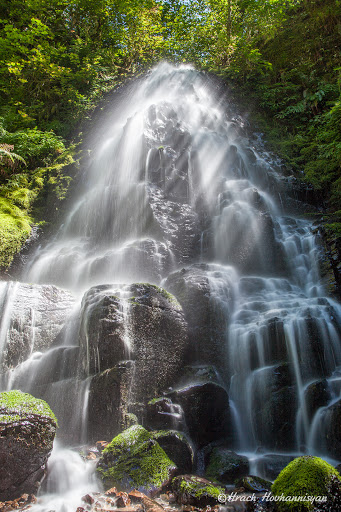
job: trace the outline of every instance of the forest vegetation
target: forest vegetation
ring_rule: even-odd
[[[341,231],[341,57],[341,2],[337,0],[14,0],[0,0],[1,41],[0,50],[0,267],[7,268],[29,234],[33,224],[48,220],[44,206],[58,208],[58,202],[65,198],[71,180],[77,169],[77,163],[88,149],[82,145],[80,122],[91,118],[101,99],[127,79],[144,72],[161,60],[192,63],[199,69],[216,74],[226,82],[244,109],[252,107],[252,117],[272,149],[276,151],[298,178],[313,186],[319,195],[321,207],[321,221],[329,237],[340,241]]]

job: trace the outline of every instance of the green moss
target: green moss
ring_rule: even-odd
[[[191,475],[190,479],[186,479],[182,477],[177,477],[173,480],[173,484],[176,479],[181,479],[180,488],[180,492],[196,498],[199,499],[205,497],[210,497],[218,501],[218,496],[224,492],[223,488],[209,484],[204,483],[202,479]]]
[[[25,211],[21,211],[18,207],[14,205],[12,201],[4,197],[0,197],[0,268],[7,268],[10,264],[15,254],[20,250],[23,243],[31,233],[30,218]]]
[[[159,431],[155,431],[151,432],[152,438],[156,440],[159,438],[163,438],[166,436],[174,436],[178,438],[178,439],[182,441],[187,442],[187,440],[186,436],[182,433],[176,430],[157,430]]]
[[[159,397],[151,399],[148,403],[148,405],[153,405],[159,402],[161,402],[166,398],[162,397]]]
[[[333,475],[341,481],[340,475],[335,468],[320,458],[311,456],[303,456],[295,459],[284,468],[279,475],[272,486],[272,493],[276,496],[289,496],[302,497],[306,496],[315,497],[319,496],[322,497],[327,495],[328,490],[327,488]],[[314,509],[314,505],[309,501],[297,502],[299,501],[279,501],[277,504],[279,510],[284,512],[289,511],[301,512]]]
[[[47,403],[40,399],[35,398],[31,395],[17,390],[9,391],[0,393],[0,423],[12,423],[20,420],[21,421],[34,415],[44,416],[53,420],[57,425],[57,419]]]
[[[170,471],[176,467],[156,441],[154,440],[149,432],[139,425],[134,425],[117,436],[112,441],[103,452],[103,464],[100,460],[98,470],[102,478],[107,484],[125,488],[126,486],[141,488],[146,490],[160,487],[170,476]]]
[[[175,297],[175,296],[168,292],[163,288],[159,287],[156,285],[148,285],[155,289],[164,297],[171,303],[176,306],[181,307],[180,303],[178,301]]]

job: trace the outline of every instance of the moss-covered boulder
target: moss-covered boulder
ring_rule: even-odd
[[[13,500],[24,494],[35,494],[46,472],[46,466],[47,460],[52,450],[56,430],[57,420],[47,403],[28,394],[17,391],[0,392],[0,501]]]
[[[226,484],[232,484],[238,478],[248,475],[249,469],[249,461],[247,457],[238,454],[224,447],[216,447],[210,452],[208,463],[206,470],[206,476],[210,478]]]
[[[171,478],[174,474],[177,468],[157,442],[149,432],[139,425],[134,425],[115,437],[103,451],[98,464],[97,470],[103,481],[105,486],[110,487],[114,486],[121,490],[136,488],[142,492],[151,493],[164,486]]]
[[[283,494],[283,499],[277,502],[278,511],[285,512],[293,511],[296,512],[301,512],[314,509],[314,505],[311,499],[304,500],[303,497],[316,497],[314,498],[329,496],[331,482],[336,482],[340,489],[341,486],[341,477],[334,467],[318,457],[308,456],[303,456],[295,459],[286,466],[281,472],[275,481],[272,486],[272,492],[275,497],[281,497]],[[295,500],[285,500],[285,497],[295,497]]]
[[[201,477],[192,475],[182,475],[174,478],[171,485],[177,501],[180,505],[193,505],[199,507],[204,507],[208,505],[213,505],[218,504],[218,499],[219,495],[225,493],[224,489],[211,481]]]

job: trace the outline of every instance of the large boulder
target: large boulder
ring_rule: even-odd
[[[228,438],[232,436],[232,429],[229,405],[229,398],[225,389],[221,386],[213,382],[207,382],[187,386],[170,393],[169,395],[175,403],[180,404],[184,412],[185,420],[189,435],[198,448],[200,448],[216,440]]]
[[[218,481],[224,484],[232,484],[237,479],[248,475],[249,471],[249,461],[247,457],[238,454],[224,447],[215,447],[208,456],[208,464],[206,470],[206,476],[211,479]]]
[[[184,355],[187,348],[187,328],[181,306],[172,295],[157,286],[146,284],[134,284],[125,286],[102,285],[90,289],[83,298],[80,346],[83,368],[85,375],[92,375],[112,368],[122,360],[134,360],[135,368],[130,390],[130,401],[138,402],[157,396],[164,390],[174,385],[183,366]],[[106,397],[100,396],[105,406]]]
[[[69,292],[51,285],[36,285],[13,282],[0,283],[0,302],[2,306],[3,315],[1,329],[3,333],[7,333],[5,340],[4,352],[2,356],[2,364],[4,369],[13,368],[28,358],[32,352],[43,351],[51,347],[56,337],[60,333],[72,310],[75,302],[74,298]]]
[[[107,488],[114,486],[121,490],[125,490],[135,488],[143,492],[152,493],[166,485],[174,474],[177,468],[151,434],[140,425],[135,425],[126,430],[114,438],[104,450],[98,463],[97,471]]]
[[[43,401],[19,391],[0,392],[0,501],[11,500],[18,498],[23,494],[36,494],[42,480],[46,473],[46,464],[52,448],[56,430],[56,419],[49,406]]]
[[[229,317],[229,312],[233,304],[233,287],[226,272],[222,272],[216,266],[204,264],[197,264],[170,274],[164,282],[164,287],[176,296],[182,307],[188,324],[190,347],[187,360],[200,364],[204,363],[214,365],[219,369],[226,366],[226,346],[227,324]],[[219,284],[227,285],[219,288]]]

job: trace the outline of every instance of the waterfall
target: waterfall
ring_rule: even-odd
[[[90,354],[89,318],[108,290],[117,298],[117,329],[123,329],[124,346],[120,358],[129,374],[129,362],[135,358],[131,338],[129,300],[131,283],[146,282],[167,287],[168,276],[182,268],[199,273],[207,280],[212,308],[218,316],[221,355],[218,362],[207,361],[216,366],[223,386],[228,391],[235,430],[234,449],[248,454],[257,452],[318,453],[330,458],[330,449],[321,443],[328,421],[328,408],[341,398],[340,374],[341,360],[340,336],[341,306],[327,294],[319,274],[318,261],[320,249],[313,234],[311,222],[303,215],[305,205],[291,196],[277,161],[266,152],[259,137],[238,114],[227,93],[217,81],[187,66],[174,67],[163,62],[135,85],[129,86],[123,100],[112,115],[106,115],[94,136],[97,142],[93,154],[93,163],[83,178],[77,197],[56,234],[33,254],[21,278],[23,282],[62,287],[74,294],[76,306],[57,342],[45,350],[36,351],[34,328],[30,335],[32,351],[14,368],[7,368],[0,378],[2,389],[20,388],[48,401],[63,425],[62,433],[72,430],[76,435],[65,444],[83,443],[86,437],[87,411],[91,378],[102,370],[99,354]],[[16,288],[1,282],[0,299],[3,315],[0,329],[0,349],[5,352]],[[324,404],[312,406],[309,398],[311,387],[322,380],[332,391]],[[206,363],[198,346],[191,355],[193,363]]]

